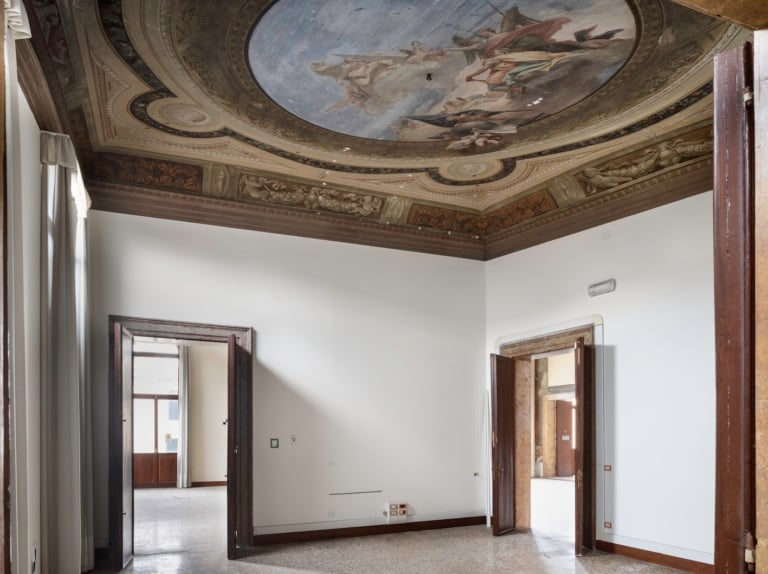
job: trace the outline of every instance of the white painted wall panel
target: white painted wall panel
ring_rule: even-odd
[[[226,480],[227,468],[227,427],[223,423],[227,418],[227,346],[223,344],[191,344],[190,349],[189,449],[189,469],[191,482],[220,482]]]
[[[93,297],[93,370],[96,406],[97,532],[106,537],[107,487],[107,325],[109,314],[253,327],[256,333],[254,372],[254,481],[256,526],[265,531],[371,524],[381,521],[382,504],[389,499],[407,500],[415,520],[485,514],[485,480],[472,475],[484,470],[484,278],[482,262],[154,219],[95,212],[90,217],[91,286]],[[328,496],[332,492],[382,490],[374,495]],[[269,449],[269,438],[280,438],[279,449]]]
[[[21,188],[21,268],[23,289],[24,367],[24,381],[20,382],[24,389],[18,388],[15,399],[19,399],[15,408],[15,432],[16,436],[15,459],[23,464],[18,470],[20,484],[16,488],[17,497],[13,505],[17,507],[19,532],[13,535],[22,546],[15,557],[19,571],[29,571],[31,567],[31,548],[38,547],[38,567],[39,569],[40,525],[40,253],[41,190],[40,143],[40,130],[23,93],[19,88],[18,101],[19,149],[13,154],[18,162]]]

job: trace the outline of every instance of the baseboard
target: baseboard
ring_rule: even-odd
[[[407,532],[479,525],[486,525],[486,516],[473,516],[469,517],[422,521],[418,521],[394,524],[384,524],[367,526],[317,530],[255,535],[254,540],[254,545],[264,545],[312,541]]]
[[[596,540],[596,547],[597,550],[667,567],[674,568],[695,574],[714,574],[715,570],[714,565],[646,550],[635,548],[601,540]]]
[[[227,481],[203,481],[199,482],[191,482],[191,487],[208,487],[227,486]]]

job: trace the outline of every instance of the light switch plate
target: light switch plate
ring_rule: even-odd
[[[271,438],[270,441],[270,448],[279,448],[279,439],[277,438]]]

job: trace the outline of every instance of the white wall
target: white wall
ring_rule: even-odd
[[[18,187],[10,190],[18,200],[13,224],[19,234],[20,242],[16,247],[17,259],[10,282],[20,280],[18,296],[24,301],[13,311],[16,324],[10,326],[15,342],[12,393],[12,456],[14,469],[12,481],[13,572],[31,572],[31,548],[37,547],[38,567],[39,572],[40,520],[40,217],[40,184],[41,178],[40,155],[40,131],[23,93],[18,88],[18,113],[10,119],[8,135],[12,137],[14,126],[18,126],[17,140],[9,151],[9,175],[16,171]]]
[[[227,428],[223,423],[227,418],[227,365],[228,357],[226,344],[191,344],[190,349],[189,461],[190,482],[220,482],[226,480],[227,468]]]
[[[604,318],[604,386],[598,414],[598,469],[605,463],[614,465],[612,473],[599,472],[598,537],[605,540],[709,563],[713,562],[715,420],[712,216],[712,195],[706,193],[488,262],[486,266],[487,304],[487,350],[496,350],[499,339],[560,324],[595,314]],[[616,292],[593,298],[587,297],[588,284],[615,277],[617,284]],[[612,530],[601,532],[604,520],[613,522]]]
[[[575,352],[574,351],[552,355],[546,358],[547,364],[547,383],[549,388],[560,386],[575,385]]]
[[[93,211],[89,217],[91,292],[93,296],[93,366],[96,456],[97,546],[107,545],[107,330],[109,314],[253,327],[256,333],[254,372],[254,519],[259,532],[377,523],[385,500],[396,499],[410,503],[414,520],[479,515],[485,513],[485,482],[472,474],[484,471],[483,414],[485,397],[484,314],[484,276],[482,263],[451,258]],[[331,497],[328,493],[372,490],[383,493]],[[280,438],[280,449],[270,449],[269,438]]]

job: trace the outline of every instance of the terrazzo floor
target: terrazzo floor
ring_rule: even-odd
[[[160,489],[136,491],[136,558],[123,573],[142,574],[202,574],[231,573],[268,574],[584,574],[671,574],[680,571],[599,553],[576,559],[572,553],[572,543],[567,536],[534,531],[495,537],[483,526],[478,526],[263,547],[247,557],[236,561],[226,561],[224,532],[225,514],[225,488],[197,488],[188,490]]]

